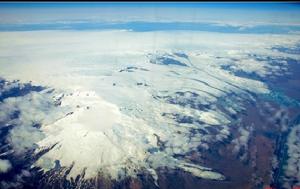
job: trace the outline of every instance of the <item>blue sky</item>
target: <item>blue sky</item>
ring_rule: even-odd
[[[163,2],[159,3],[143,2],[138,3],[134,2],[123,3],[125,2],[114,3],[110,2],[100,3],[95,2],[85,3],[76,2],[72,3],[65,2],[61,3],[54,2],[52,3],[10,3],[0,3],[0,24],[26,24],[66,22],[74,22],[83,21],[92,23],[97,22],[132,22],[136,21],[149,22],[186,22],[213,23],[229,25],[236,25],[243,26],[268,24],[291,25],[300,25],[300,3],[283,3],[285,2],[271,3],[267,2],[261,3],[225,3],[221,2],[207,3],[201,3],[191,2],[187,3],[175,2]]]
[[[114,2],[116,3],[110,2],[64,2],[60,3],[56,2],[44,2],[46,3],[30,2],[26,3],[22,2],[18,2],[14,3],[4,2],[5,3],[0,3],[0,7],[13,8],[40,8],[42,7],[47,8],[54,7],[52,8],[67,7],[178,7],[176,8],[185,7],[189,7],[212,8],[224,8],[247,9],[273,10],[275,9],[280,10],[288,9],[292,10],[300,9],[300,3],[289,3],[279,2],[275,3],[265,2],[260,3],[254,2],[248,2],[244,3],[238,2],[225,3],[221,2],[215,2],[211,3],[205,2],[200,3],[194,2],[162,2],[158,3],[154,2]]]

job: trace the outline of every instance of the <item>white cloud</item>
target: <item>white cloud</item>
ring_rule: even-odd
[[[20,127],[16,127],[10,131],[10,137],[9,139],[11,144],[12,142],[15,151],[20,154],[21,153],[23,153],[35,147],[36,142],[37,142],[43,138],[43,134],[37,129],[31,126],[26,127],[22,126],[18,126]]]
[[[9,160],[6,160],[0,159],[0,173],[4,173],[8,172],[11,168],[12,166]]]
[[[288,136],[287,147],[288,145],[288,152],[287,150],[288,156],[287,164],[284,168],[284,172],[286,177],[284,179],[284,186],[287,188],[289,188],[293,186],[294,185],[299,185],[300,183],[300,171],[299,173],[300,167],[300,151],[299,147],[300,143],[300,125],[295,125],[291,130],[291,131]]]
[[[239,136],[233,140],[232,141],[233,145],[234,144],[233,152],[237,154],[237,153],[241,152],[240,151],[242,147],[244,149],[244,153],[241,155],[240,159],[245,161],[248,155],[248,145],[251,135],[253,131],[253,127],[251,126],[245,127],[241,126],[238,128]]]
[[[6,98],[0,105],[0,111],[2,112],[0,115],[0,120],[5,123],[9,123],[15,125],[10,131],[9,135],[7,139],[14,147],[14,152],[18,154],[22,154],[28,150],[36,148],[36,143],[44,137],[44,135],[38,128],[34,127],[40,124],[48,124],[65,115],[67,111],[60,108],[54,106],[54,99],[52,98],[52,94],[47,93],[47,90],[40,92],[32,92],[24,96]],[[11,117],[16,111],[20,112],[18,116],[13,119]]]

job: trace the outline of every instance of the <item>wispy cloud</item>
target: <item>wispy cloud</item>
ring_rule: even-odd
[[[290,135],[289,133],[287,144],[288,148],[287,152],[288,154],[288,158],[287,163],[284,169],[285,170],[285,174],[284,183],[285,187],[289,188],[295,185],[299,185],[300,183],[300,171],[299,173],[300,165],[300,158],[299,160],[300,155],[300,151],[299,147],[300,143],[300,125],[295,125],[291,130]]]

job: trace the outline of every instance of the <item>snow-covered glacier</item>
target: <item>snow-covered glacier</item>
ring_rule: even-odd
[[[203,179],[223,180],[228,178],[221,171],[211,168],[203,163],[194,161],[190,154],[208,150],[215,144],[226,141],[231,137],[230,126],[238,120],[234,117],[245,111],[244,102],[253,102],[256,95],[267,95],[271,92],[263,78],[288,74],[286,58],[299,59],[299,55],[277,51],[272,47],[281,46],[292,48],[300,42],[300,35],[242,34],[234,34],[182,31],[160,32],[137,32],[113,30],[114,31],[48,31],[0,32],[0,74],[4,79],[1,84],[0,122],[13,125],[6,138],[6,154],[12,154],[17,157],[23,156],[32,157],[28,169],[41,169],[49,182],[60,176],[68,180],[78,178],[81,182],[92,181],[99,176],[110,179],[119,180],[145,173],[149,174],[156,185],[158,177],[157,170],[161,168],[178,169]],[[12,88],[24,91],[22,95],[4,97]],[[26,92],[26,82],[33,86],[41,86],[35,90]],[[241,137],[236,143],[241,143],[246,139]],[[271,57],[281,61],[268,61]]]

